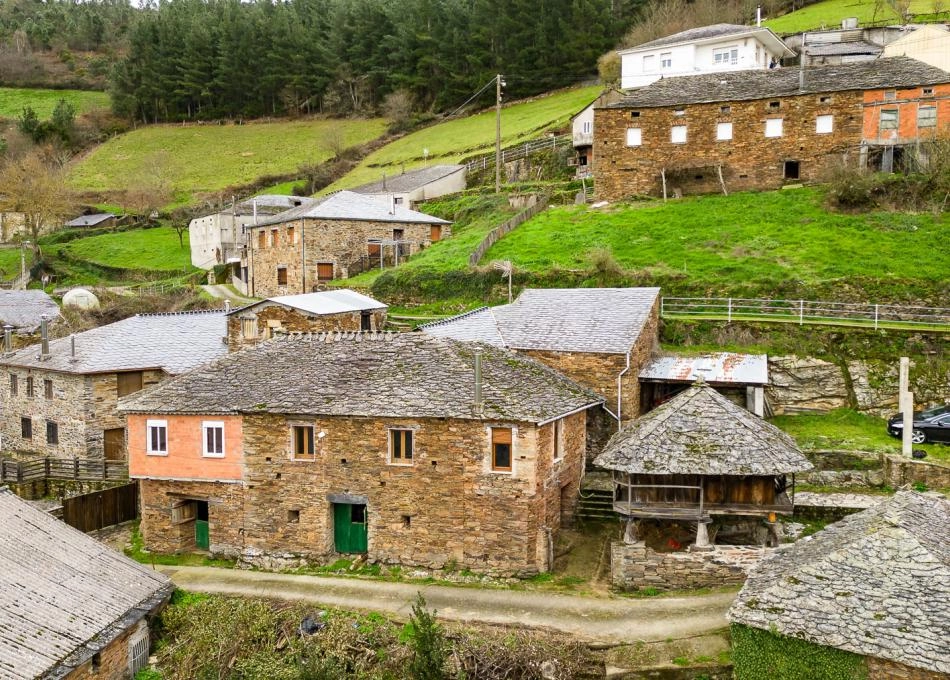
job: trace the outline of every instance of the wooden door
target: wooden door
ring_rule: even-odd
[[[442,229],[441,225],[430,225],[430,241],[435,242],[439,241],[441,238]]]
[[[106,460],[119,461],[126,460],[126,440],[124,428],[115,428],[113,429],[104,430],[103,434],[104,456]]]
[[[365,553],[368,547],[366,519],[366,505],[358,504],[334,504],[334,540],[335,550],[339,553]]]

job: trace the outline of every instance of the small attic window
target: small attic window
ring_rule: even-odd
[[[926,87],[922,89],[922,96],[929,97],[935,96],[934,95],[934,88],[932,87]]]
[[[636,118],[640,117],[640,112],[638,111],[631,111],[630,116],[632,118]]]
[[[896,90],[885,90],[884,95],[884,101],[892,101],[896,100],[897,95]]]
[[[720,109],[720,113],[724,115],[727,115],[731,114],[731,106],[725,105],[727,106],[721,106]]]
[[[819,97],[819,103],[824,104],[830,104],[833,102],[833,98],[829,95],[830,96],[823,96]]]
[[[768,107],[769,105],[769,109],[778,109],[782,106],[780,101],[770,101]]]

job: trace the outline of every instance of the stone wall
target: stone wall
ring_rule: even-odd
[[[117,411],[118,397],[117,387],[118,373],[100,373],[86,376],[87,383],[86,388],[87,394],[91,395],[86,404],[86,457],[100,458],[104,456],[103,440],[106,429],[126,428],[126,416]],[[142,370],[142,384],[144,390],[170,376],[162,370]]]
[[[128,628],[99,652],[96,666],[91,658],[65,676],[65,680],[115,680],[123,678],[129,678],[129,663],[130,659],[129,640],[139,631],[141,626],[147,626],[146,621],[142,620],[140,622]]]
[[[912,667],[892,661],[876,657],[866,657],[868,676],[868,680],[947,680],[947,674]]]
[[[313,315],[277,304],[266,303],[246,312],[229,316],[227,321],[228,347],[229,351],[234,351],[269,338],[275,326],[287,332],[361,331],[362,311],[354,311],[335,314]],[[371,330],[378,331],[384,329],[387,309],[368,310],[371,316]],[[256,322],[257,334],[255,338],[245,338],[241,329],[244,318],[254,318]]]
[[[885,483],[895,489],[906,485],[923,484],[929,489],[950,489],[950,465],[944,465],[911,459],[896,455],[884,455],[884,471]]]
[[[410,255],[431,244],[430,224],[349,220],[325,220],[303,219],[280,224],[255,228],[250,231],[249,238],[250,296],[263,297],[311,292],[318,282],[317,263],[329,263],[333,265],[334,278],[346,278],[350,275],[348,268],[368,252],[367,240],[371,238],[393,239],[393,229],[403,229]],[[287,285],[278,285],[278,267],[286,267]],[[442,225],[441,239],[449,235],[449,225]],[[259,233],[266,232],[264,249],[260,247]],[[277,230],[277,245],[272,245],[272,233]],[[288,233],[288,229],[294,229],[293,240]]]
[[[649,587],[664,590],[694,589],[744,583],[749,570],[772,549],[753,546],[714,546],[708,550],[688,550],[684,552],[661,553],[653,550],[641,542],[630,544],[614,540],[611,545],[611,582],[615,588],[623,590],[635,590]]]
[[[715,166],[721,166],[725,184],[730,191],[777,189],[785,183],[784,161],[798,161],[800,180],[817,182],[832,162],[838,162],[850,148],[855,158],[862,138],[862,92],[836,92],[831,96],[815,94],[793,95],[748,101],[733,101],[652,108],[619,108],[595,109],[596,149],[598,160],[594,167],[596,199],[615,201],[637,194],[662,195],[661,169],[667,168],[667,194],[721,192]],[[765,138],[765,120],[771,118],[783,118],[782,137]],[[816,134],[816,115],[834,115],[833,134]],[[671,128],[674,124],[687,126],[687,143],[671,143]],[[733,139],[726,141],[716,140],[718,123],[733,123]],[[627,146],[627,128],[640,128],[642,137],[641,146]]]

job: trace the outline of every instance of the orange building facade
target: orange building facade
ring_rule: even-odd
[[[241,416],[225,415],[204,416],[198,415],[173,415],[151,416],[128,414],[128,439],[130,474],[131,478],[192,480],[201,481],[240,482],[244,477],[243,426]]]
[[[911,88],[866,90],[863,95],[863,131],[862,166],[887,172],[897,170],[913,170],[920,144],[950,132],[950,84],[944,83]]]

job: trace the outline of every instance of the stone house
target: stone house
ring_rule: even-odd
[[[950,501],[938,495],[903,491],[869,509],[847,517],[804,539],[780,547],[756,566],[727,614],[733,626],[734,658],[736,677],[755,677],[756,662],[767,656],[772,667],[781,667],[787,655],[800,655],[814,649],[815,658],[833,648],[842,652],[838,659],[854,668],[854,676],[876,680],[894,679],[935,680],[950,677],[950,537]]]
[[[121,408],[129,418],[130,476],[140,481],[143,537],[149,549],[165,553],[204,549],[270,568],[331,559],[340,554],[364,553],[370,561],[439,568],[451,565],[500,574],[530,574],[550,569],[558,528],[572,517],[584,468],[586,410],[600,403],[594,394],[535,361],[500,348],[414,334],[310,333],[286,335],[247,349],[123,400]]]
[[[347,288],[313,293],[274,297],[232,311],[227,314],[228,336],[228,350],[232,351],[268,339],[279,333],[299,332],[354,331],[380,331],[384,329],[388,306],[374,299]]]
[[[413,209],[421,202],[443,196],[462,192],[467,188],[466,167],[462,165],[435,165],[381,177],[379,181],[367,184],[351,189],[352,192],[370,196],[386,204],[392,201],[397,205]]]
[[[29,680],[36,678],[61,678],[65,680],[114,680],[131,677],[149,664],[149,622],[167,602],[175,588],[166,576],[129,558],[22,500],[7,488],[0,488],[0,541],[16,548],[0,551],[0,589],[8,595],[0,606],[0,665],[4,679]]]
[[[721,191],[778,189],[787,182],[820,181],[828,170],[843,162],[892,169],[896,149],[916,147],[918,140],[928,140],[950,124],[950,74],[904,56],[867,62],[812,68],[713,74],[661,80],[629,94],[620,101],[595,110],[598,162],[594,170],[596,196],[603,200],[621,200],[632,195],[672,195]]]
[[[643,87],[662,79],[703,74],[768,69],[793,53],[776,34],[768,28],[727,24],[716,24],[691,29],[619,51],[621,62],[621,88],[626,89]]]
[[[677,581],[690,566],[675,557],[664,558],[658,554],[669,546],[681,545],[686,535],[695,536],[694,550],[714,551],[716,539],[729,533],[729,543],[751,545],[778,542],[776,516],[793,514],[795,474],[813,468],[789,435],[718,393],[715,389],[700,381],[650,412],[628,424],[610,440],[593,464],[614,473],[614,509],[626,522],[625,539],[612,545],[612,571],[614,583],[621,587],[657,586],[670,588],[714,585],[725,576],[699,561],[699,574],[691,574],[685,582]],[[643,571],[644,564],[651,564],[656,571],[648,574]],[[768,521],[769,532],[760,531],[763,519]],[[712,579],[703,583],[700,575]],[[742,569],[735,574],[741,581]]]
[[[50,323],[54,323],[60,319],[60,312],[59,307],[56,303],[45,291],[36,289],[27,290],[0,290],[0,327],[10,329],[13,333],[29,335],[37,332],[45,316]]]
[[[419,330],[434,336],[481,342],[511,349],[544,363],[597,393],[605,400],[602,410],[590,412],[589,426],[592,449],[604,441],[620,422],[634,418],[641,412],[639,374],[659,345],[658,332],[660,297],[660,288],[581,288],[577,289],[525,289],[512,304],[484,307],[448,319],[419,326]]]
[[[3,452],[32,453],[50,457],[86,457],[122,460],[126,458],[125,417],[116,410],[118,398],[186,371],[226,353],[226,326],[224,313],[220,311],[199,311],[165,314],[143,314],[67,337],[42,342],[0,356],[0,432]]]
[[[448,235],[450,222],[394,204],[382,202],[372,197],[347,191],[341,191],[323,199],[308,199],[300,206],[248,227],[247,263],[249,274],[249,293],[253,298],[311,292],[327,281],[347,277],[388,262],[395,264]]]

